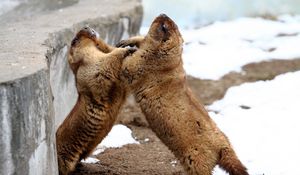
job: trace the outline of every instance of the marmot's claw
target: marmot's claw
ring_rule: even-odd
[[[129,47],[125,49],[127,49],[127,51],[125,57],[126,57],[134,53],[134,52],[138,49],[133,47]]]
[[[135,53],[133,52],[137,51],[137,48],[133,47],[128,47],[130,48],[127,48],[130,54]]]
[[[131,43],[127,40],[121,40],[120,42],[116,44],[116,47],[119,47],[124,48],[128,46],[133,47],[134,45],[135,44]]]
[[[120,42],[116,44],[116,47],[123,47],[121,48],[125,47],[125,41],[127,40],[121,40]]]

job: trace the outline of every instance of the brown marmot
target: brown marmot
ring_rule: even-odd
[[[203,106],[195,97],[187,85],[185,72],[183,68],[182,55],[182,48],[183,40],[176,24],[167,16],[163,14],[155,19],[151,25],[148,34],[144,37],[135,37],[122,41],[117,45],[118,47],[137,46],[138,50],[133,55],[128,57],[123,61],[122,70],[122,79],[124,78],[134,94],[136,99],[147,119],[151,128],[156,134],[169,148],[181,162],[188,174],[211,175],[214,167],[218,165],[231,175],[248,175],[247,171],[238,158],[224,133],[216,126],[215,122],[211,119]]]
[[[98,35],[92,28],[86,27],[80,31],[72,41],[68,57],[69,64],[75,76],[76,85],[79,96],[77,101],[74,107],[58,129],[56,133],[56,138],[59,172],[60,175],[66,175],[73,171],[77,163],[82,159],[86,158],[108,133],[111,129],[114,123],[120,108],[125,100],[126,92],[120,84],[120,78],[119,74],[121,69],[122,61],[133,50],[122,48],[116,48],[108,45],[98,38]]]

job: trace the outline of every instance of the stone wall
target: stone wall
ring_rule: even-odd
[[[71,40],[77,31],[84,26],[88,25],[94,28],[99,32],[101,37],[111,44],[115,43],[122,38],[137,34],[142,20],[142,6],[139,0],[122,1],[116,0],[81,0],[76,4],[56,10],[36,14],[22,19],[20,18],[15,22],[2,23],[0,30],[0,71],[0,148],[1,152],[0,157],[0,174],[10,175],[11,174],[35,174],[39,175],[43,174],[57,174],[57,166],[55,144],[55,132],[57,127],[68,113],[72,107],[77,97],[76,90],[74,84],[74,78],[69,69],[66,60],[66,56],[69,44]]]
[[[54,133],[54,124],[51,97],[49,78],[49,70],[41,70],[35,74],[13,81],[0,84],[0,105],[1,109],[0,114],[0,147],[1,151],[0,160],[0,166],[1,174],[5,175],[14,174],[46,174],[46,172],[50,174],[55,174],[56,170],[50,167],[56,167],[55,164]],[[26,172],[36,172],[34,173],[24,173]]]

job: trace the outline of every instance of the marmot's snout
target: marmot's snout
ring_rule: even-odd
[[[158,22],[162,24],[165,23],[174,23],[170,17],[169,17],[165,14],[159,14],[161,15],[157,16],[155,20],[154,21],[154,22]]]
[[[171,18],[170,18],[165,14],[159,14],[161,15],[157,16],[153,22],[154,23],[158,23],[162,24],[167,22],[168,21],[172,21]]]
[[[85,37],[91,39],[91,40],[95,40],[98,39],[99,35],[95,30],[90,27],[86,26],[87,27],[82,28],[77,34],[74,38],[71,43],[71,47],[77,46],[76,45],[79,41],[81,37]]]
[[[159,16],[155,18],[151,27],[153,32],[157,34],[154,35],[156,35],[155,37],[159,40],[165,41],[168,40],[171,35],[174,31],[178,30],[177,26],[176,25],[172,19],[165,14],[160,14]]]
[[[93,39],[99,38],[98,37],[99,34],[92,28],[87,26],[83,28],[82,31],[83,32],[84,32]]]
[[[163,13],[158,16],[158,17],[163,18],[170,18],[165,14]]]
[[[170,30],[172,30],[172,28],[173,24],[172,26],[173,21],[166,15],[164,14],[159,15],[155,20],[154,23],[156,23],[156,27],[155,25],[154,28],[157,28],[157,32],[159,33],[158,36],[159,36],[158,38],[162,41],[164,42],[168,40],[170,36]]]

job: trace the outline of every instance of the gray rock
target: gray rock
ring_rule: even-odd
[[[23,19],[18,18],[15,22],[2,23],[0,30],[0,105],[0,174],[10,175],[11,174],[35,174],[39,175],[44,174],[57,174],[57,167],[55,143],[55,132],[57,127],[63,120],[69,112],[75,102],[77,95],[74,83],[74,78],[68,66],[66,58],[67,51],[72,38],[79,29],[86,25],[93,27],[99,32],[101,37],[110,44],[114,44],[122,38],[137,34],[142,20],[142,6],[139,0],[122,1],[116,0],[81,0],[76,4],[56,10],[52,10],[45,12],[40,12]]]

